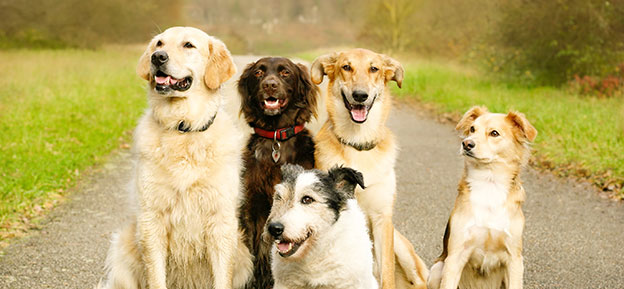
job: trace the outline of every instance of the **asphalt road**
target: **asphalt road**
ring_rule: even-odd
[[[561,179],[527,168],[522,176],[527,194],[527,201],[524,207],[526,226],[524,238],[525,288],[624,288],[624,209],[621,204],[601,199],[593,188],[588,185]],[[54,210],[40,230],[34,232],[5,249],[0,260],[0,288],[91,288],[102,277],[104,260],[107,252],[111,233],[128,221],[130,213],[127,189],[130,177],[131,162],[128,151],[120,151],[111,157],[111,161],[80,182],[74,193],[65,204]],[[441,251],[441,242],[447,218],[453,204],[463,164],[458,154],[459,142],[452,125],[439,123],[420,111],[405,104],[397,104],[388,124],[398,137],[401,149],[397,165],[398,196],[395,212],[395,224],[413,243],[419,255],[430,265]],[[224,93],[229,101],[228,110],[236,114],[237,97],[231,80],[225,87]],[[254,57],[235,57],[240,69]],[[317,123],[310,126],[314,129],[318,127]]]

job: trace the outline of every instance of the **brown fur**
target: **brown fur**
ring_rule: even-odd
[[[267,243],[262,236],[266,220],[269,215],[273,198],[274,186],[281,181],[281,175],[280,166],[286,163],[292,163],[300,165],[307,169],[314,168],[314,144],[309,130],[305,129],[298,134],[285,141],[280,141],[280,149],[281,157],[277,163],[270,157],[274,141],[254,134],[249,140],[243,157],[245,170],[243,176],[245,187],[245,197],[240,209],[240,223],[245,232],[246,244],[255,257],[254,268],[254,278],[248,287],[257,288],[270,288],[273,283],[270,268],[270,252],[271,244]],[[307,123],[316,113],[316,103],[318,95],[318,87],[311,82],[305,66],[300,64],[295,64],[285,58],[263,58],[247,66],[238,83],[238,89],[241,96],[241,112],[250,126],[270,130],[274,130]],[[266,115],[260,103],[269,96],[288,99],[287,105],[276,115]],[[269,79],[273,79],[279,83],[276,91],[272,92],[263,89],[262,84]],[[263,71],[261,77],[255,76],[258,69]],[[283,74],[284,69],[290,72],[286,78]]]
[[[312,80],[318,85],[326,74],[329,80],[326,104],[329,118],[315,138],[316,144],[315,160],[319,169],[328,169],[336,165],[343,165],[351,167],[363,173],[368,188],[355,190],[357,199],[369,221],[371,236],[374,246],[377,275],[382,288],[424,288],[428,273],[426,266],[414,251],[408,240],[395,230],[392,221],[393,207],[396,191],[395,165],[397,150],[395,137],[385,124],[392,106],[392,99],[387,87],[388,81],[395,81],[400,88],[402,83],[404,72],[399,62],[387,56],[363,49],[355,49],[321,56],[314,61],[311,72]],[[358,123],[348,109],[349,105],[358,105],[362,103],[368,108],[365,121]],[[363,102],[351,102],[355,92],[367,92],[368,98]],[[357,150],[363,144],[374,144],[374,148],[367,150]]]
[[[465,156],[464,174],[458,185],[458,195],[446,228],[443,241],[443,252],[431,269],[430,279],[428,283],[430,289],[444,288],[449,289],[462,288],[497,289],[502,287],[515,289],[522,288],[522,234],[524,226],[522,206],[526,195],[518,176],[530,152],[529,143],[535,139],[537,132],[523,114],[511,111],[506,115],[489,113],[485,107],[473,107],[462,117],[456,128],[464,138],[462,152]],[[465,149],[470,142],[474,144],[473,148]]]

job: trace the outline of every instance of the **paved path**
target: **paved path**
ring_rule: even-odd
[[[523,176],[528,199],[524,208],[527,222],[524,239],[525,249],[525,288],[624,288],[624,209],[621,205],[600,199],[593,188],[587,185],[559,179],[528,168]],[[69,201],[54,211],[41,229],[8,247],[0,259],[0,288],[90,288],[102,277],[104,260],[108,247],[110,234],[128,220],[127,189],[131,167],[128,151],[122,151],[112,157],[110,162],[97,170],[88,180],[83,180]],[[438,123],[415,109],[398,104],[390,120],[390,126],[399,138],[401,149],[397,167],[398,174],[398,197],[395,216],[396,225],[414,244],[418,252],[430,266],[441,250],[441,242],[446,221],[455,197],[456,187],[462,168],[462,162],[458,154],[459,142],[452,126]],[[236,57],[239,67],[250,61],[251,57]],[[231,81],[226,87],[227,93],[233,93]],[[234,110],[237,103],[231,103],[229,109]]]

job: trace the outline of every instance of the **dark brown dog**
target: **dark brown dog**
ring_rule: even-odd
[[[312,83],[306,67],[301,64],[295,64],[286,58],[266,57],[248,65],[238,81],[238,90],[241,96],[241,112],[250,126],[256,131],[250,138],[243,158],[245,170],[243,176],[245,187],[244,199],[240,209],[240,224],[245,233],[246,243],[254,257],[254,277],[248,287],[260,289],[271,288],[273,284],[270,265],[270,256],[271,244],[262,237],[266,220],[270,212],[275,185],[281,181],[281,165],[288,163],[298,164],[307,169],[314,168],[314,143],[308,130],[302,127],[316,114],[316,102],[319,92],[318,87]]]

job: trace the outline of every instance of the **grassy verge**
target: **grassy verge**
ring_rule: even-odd
[[[124,133],[132,128],[146,104],[142,83],[134,74],[136,62],[141,50],[124,46],[116,46],[96,51],[74,50],[18,50],[0,51],[0,61],[5,69],[0,70],[0,156],[0,192],[2,199],[0,206],[0,244],[5,240],[19,234],[33,225],[34,220],[57,202],[85,169],[101,161],[114,149],[120,146],[120,139],[126,137]]]
[[[535,152],[534,165],[552,170],[563,176],[575,176],[590,180],[601,189],[611,191],[615,197],[622,198],[621,190],[624,184],[624,101],[621,97],[601,99],[578,95],[561,89],[549,87],[530,88],[499,83],[465,67],[438,61],[423,61],[401,58],[406,71],[403,89],[394,89],[394,95],[406,99],[415,99],[434,108],[435,112],[459,115],[474,105],[484,105],[494,112],[505,112],[512,109],[524,112],[537,129],[539,133],[534,145]],[[306,52],[297,56],[312,61],[315,53]]]

